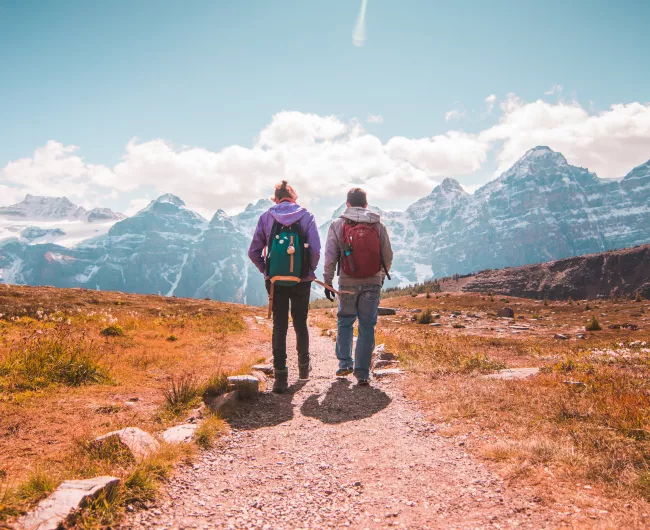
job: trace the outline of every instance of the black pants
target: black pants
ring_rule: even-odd
[[[283,286],[275,285],[274,290],[273,315],[273,328],[272,343],[274,362],[274,368],[280,370],[286,368],[287,355],[286,350],[286,339],[288,328],[289,308],[291,308],[291,315],[297,339],[298,360],[301,365],[309,362],[309,335],[307,321],[310,300],[311,282],[302,282],[293,286]],[[270,282],[266,282],[268,291]]]

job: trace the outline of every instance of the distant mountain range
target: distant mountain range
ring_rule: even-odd
[[[586,169],[569,165],[563,155],[545,147],[536,147],[525,154],[511,169],[470,195],[454,179],[446,179],[429,194],[402,212],[381,212],[390,233],[395,252],[392,286],[436,277],[543,262],[650,242],[650,160],[620,179],[601,179]],[[261,275],[248,261],[247,250],[258,216],[272,204],[262,199],[234,217],[218,210],[210,221],[188,209],[180,198],[165,194],[128,219],[107,209],[84,210],[66,199],[27,196],[22,203],[0,209],[0,283],[20,283],[159,294],[261,304],[267,300]],[[321,225],[323,239],[331,222]]]

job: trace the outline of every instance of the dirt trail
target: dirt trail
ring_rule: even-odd
[[[423,419],[415,404],[404,399],[397,380],[375,380],[370,388],[355,387],[351,380],[337,379],[333,375],[337,365],[332,341],[312,330],[313,373],[308,383],[296,382],[296,352],[290,353],[292,394],[278,396],[267,393],[250,405],[232,422],[233,432],[216,448],[202,454],[194,466],[180,469],[151,510],[131,514],[124,523],[123,528],[256,528],[269,529],[350,527],[355,528],[444,528],[511,527],[554,528],[567,523],[561,515],[535,503],[533,492],[512,491],[494,474],[453,442],[436,434],[434,426]]]

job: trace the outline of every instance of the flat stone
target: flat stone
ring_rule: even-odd
[[[393,367],[400,363],[399,362],[398,360],[389,360],[377,359],[374,363],[374,365],[373,365],[375,369],[380,369],[388,367]]]
[[[506,369],[498,371],[498,372],[482,376],[480,377],[487,379],[512,380],[519,379],[523,379],[539,374],[539,368],[513,368],[511,369]]]
[[[100,448],[106,445],[113,444],[119,444],[128,450],[134,458],[139,459],[145,458],[159,449],[160,445],[158,441],[148,433],[138,428],[132,427],[128,427],[123,429],[107,433],[95,439],[91,444],[95,448]]]
[[[187,423],[172,427],[164,431],[161,436],[166,443],[189,443],[192,439],[197,428],[198,428],[198,424],[194,423]]]
[[[424,311],[420,308],[416,308],[408,310],[409,313],[421,313]]]
[[[373,373],[377,378],[394,375],[399,375],[404,373],[402,369],[396,368],[389,368],[385,369],[382,369],[374,370]]]
[[[558,333],[554,335],[554,338],[557,340],[569,340],[569,337],[563,334]]]
[[[526,330],[530,330],[530,328],[529,326],[521,325],[514,325],[509,328],[513,330],[518,330],[522,331]]]
[[[263,373],[267,375],[273,375],[274,371],[273,365],[269,364],[255,364],[257,365],[253,365],[252,369]]]
[[[429,324],[430,327],[441,327],[441,323],[436,323],[438,322]]]
[[[251,397],[259,393],[259,379],[251,375],[239,375],[237,376],[232,376],[228,377],[228,387],[230,390],[239,392],[240,397],[244,398]]]
[[[238,391],[234,391],[222,395],[207,403],[208,407],[217,414],[225,416],[235,411],[239,407]]]
[[[393,308],[379,307],[378,310],[378,315],[381,316],[396,315],[397,311],[397,310]]]
[[[118,485],[120,481],[119,478],[108,476],[100,476],[90,479],[65,481],[49,496],[38,504],[35,509],[19,519],[17,528],[33,530],[55,530],[61,526],[74,511],[82,507],[101,493]]]
[[[583,340],[586,339],[586,335],[582,333],[578,333],[577,335],[576,333],[576,338],[579,339]]]

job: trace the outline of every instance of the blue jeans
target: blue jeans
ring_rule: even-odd
[[[375,327],[380,299],[381,285],[341,286],[342,290],[354,292],[351,294],[341,293],[339,298],[338,313],[338,329],[336,347],[336,352],[340,369],[353,369],[356,379],[369,379],[370,373],[370,365],[375,344]],[[354,324],[358,316],[359,322],[359,329],[353,364],[352,355]]]

